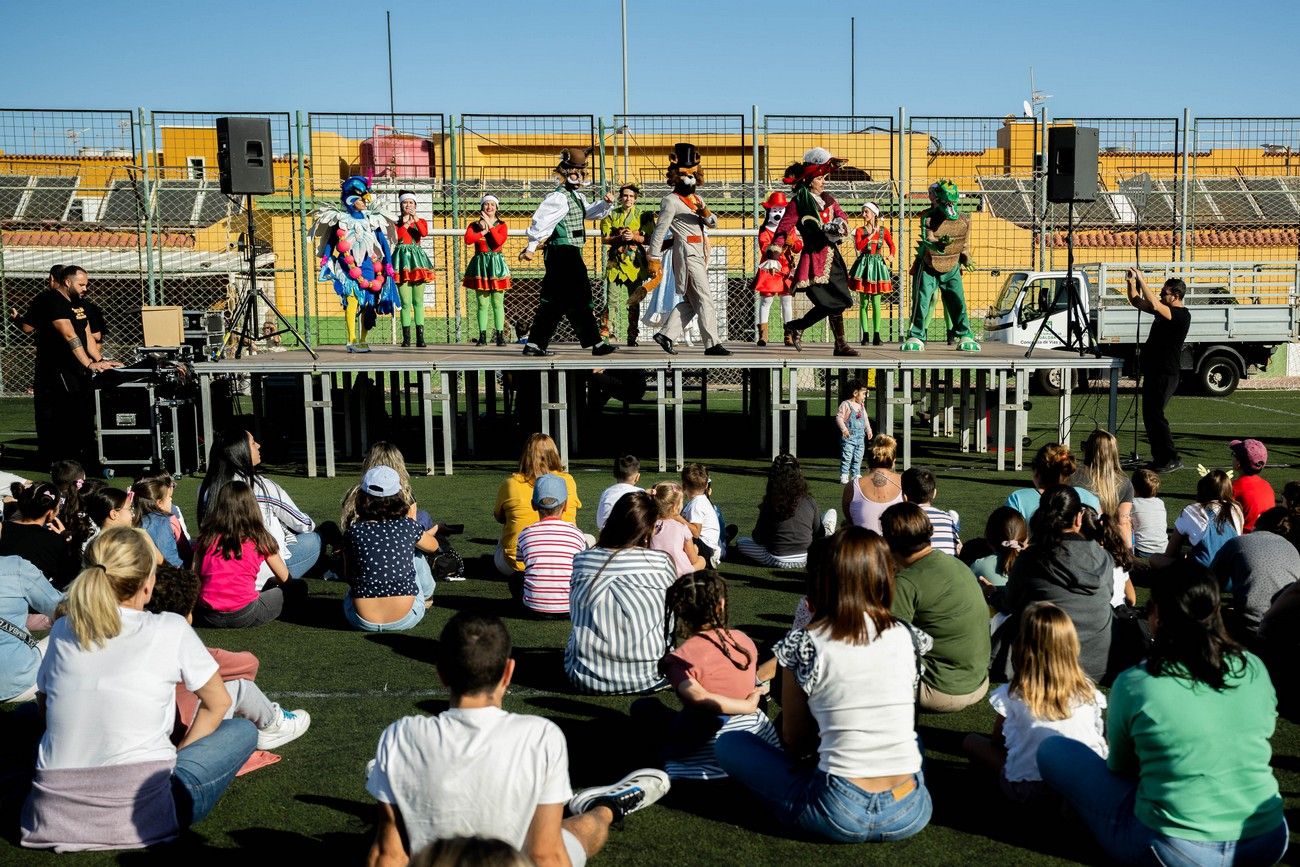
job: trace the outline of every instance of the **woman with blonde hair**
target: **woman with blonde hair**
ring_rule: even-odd
[[[363,460],[361,468],[362,477],[375,466],[386,466],[396,471],[400,480],[401,492],[410,504],[416,502],[411,487],[409,475],[402,452],[395,444],[383,440],[373,443]],[[359,484],[350,489],[345,495],[341,508],[339,527],[344,531],[357,520],[356,508],[357,498],[360,488]]]
[[[1084,488],[1096,495],[1100,503],[1100,511],[1117,522],[1119,532],[1126,539],[1132,539],[1132,516],[1134,493],[1132,483],[1121,467],[1117,439],[1108,431],[1098,428],[1091,433],[1083,443],[1084,464],[1077,469],[1069,483]]]
[[[46,730],[40,744],[33,787],[21,817],[22,845],[67,851],[145,847],[174,838],[179,831],[204,819],[257,745],[257,729],[246,719],[222,720],[232,701],[219,676],[217,663],[182,616],[145,612],[155,581],[154,550],[145,531],[126,527],[106,529],[88,547],[85,567],[69,588],[65,616],[55,622],[37,680],[38,698],[45,711]],[[192,725],[178,748],[170,743],[177,682],[196,694],[201,703]]]
[[[903,501],[900,475],[893,470],[896,456],[896,441],[888,435],[879,434],[867,443],[866,458],[868,471],[860,478],[851,480],[845,485],[842,500],[842,509],[851,525],[881,532],[881,516],[887,508]]]
[[[575,524],[577,511],[582,507],[574,480],[564,467],[554,441],[547,434],[533,433],[524,444],[517,470],[500,484],[492,515],[502,526],[502,534],[494,555],[494,566],[503,577],[512,577],[524,571],[524,564],[517,558],[517,542],[520,531],[541,519],[532,504],[534,483],[545,474],[559,475],[565,482],[568,494],[564,511],[561,516],[565,521]],[[594,538],[589,538],[587,543],[594,544]]]

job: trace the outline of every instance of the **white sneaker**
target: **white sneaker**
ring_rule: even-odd
[[[613,812],[615,824],[619,822],[627,815],[650,805],[661,799],[670,789],[670,779],[664,771],[652,768],[644,768],[632,772],[615,784],[584,789],[574,794],[568,805],[570,812],[576,816],[599,806],[606,806]]]
[[[257,750],[270,750],[295,740],[307,731],[311,723],[310,715],[304,710],[287,711],[282,709],[278,703],[273,703],[277,718],[276,722],[258,731]]]
[[[834,509],[830,509],[823,515],[821,523],[825,534],[829,536],[834,534],[837,528],[838,522],[838,514]]]
[[[850,480],[849,474],[840,474],[840,484],[847,484]]]

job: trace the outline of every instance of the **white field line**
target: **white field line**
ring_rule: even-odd
[[[1225,398],[1209,398],[1212,400],[1232,406],[1249,408],[1295,418],[1300,418],[1300,413],[1273,408],[1269,407],[1229,400]]]

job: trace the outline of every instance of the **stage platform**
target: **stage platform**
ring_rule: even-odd
[[[554,345],[555,356],[524,357],[519,346],[432,345],[424,349],[374,345],[370,353],[348,353],[343,346],[319,346],[316,359],[304,350],[267,351],[237,359],[197,363],[205,444],[213,440],[212,382],[219,375],[249,376],[255,382],[264,375],[289,374],[302,376],[308,476],[318,475],[317,420],[319,416],[326,476],[335,476],[334,389],[341,379],[345,399],[354,376],[368,374],[381,384],[388,375],[394,408],[404,401],[395,392],[413,387],[419,396],[416,412],[423,421],[426,473],[436,474],[435,418],[456,419],[463,389],[468,447],[472,449],[481,378],[489,400],[495,400],[496,372],[541,371],[541,430],[554,436],[567,464],[571,439],[577,435],[572,372],[602,370],[644,370],[653,374],[659,433],[659,470],[668,469],[668,414],[671,409],[675,467],[683,466],[683,378],[704,371],[742,371],[760,422],[756,435],[776,453],[797,453],[798,370],[825,369],[859,375],[875,370],[874,403],[878,431],[899,438],[902,467],[910,466],[914,414],[919,396],[928,403],[932,433],[954,437],[960,451],[988,453],[988,416],[992,416],[1005,448],[994,448],[997,469],[1006,469],[1009,450],[1015,470],[1022,468],[1028,384],[1034,372],[1045,369],[1092,370],[1109,384],[1108,427],[1116,428],[1121,360],[1046,349],[1027,355],[1023,348],[987,343],[980,353],[963,353],[943,344],[930,344],[924,353],[904,353],[893,347],[858,347],[859,357],[834,357],[830,345],[805,343],[802,352],[777,344],[761,348],[749,343],[729,343],[730,357],[705,356],[702,348],[680,345],[678,355],[668,355],[650,340],[599,358],[574,345]],[[1060,441],[1069,439],[1072,376],[1065,376],[1058,423]],[[443,473],[452,475],[455,423],[442,424]],[[915,386],[918,373],[924,373],[925,391]],[[831,377],[825,379],[829,397]]]

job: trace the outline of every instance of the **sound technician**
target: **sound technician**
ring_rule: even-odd
[[[1153,322],[1140,354],[1139,372],[1142,377],[1142,404],[1143,422],[1153,456],[1149,468],[1159,473],[1171,472],[1183,467],[1164,411],[1179,384],[1182,348],[1190,326],[1190,313],[1184,306],[1186,286],[1183,280],[1175,278],[1166,280],[1159,293],[1151,292],[1140,269],[1130,268],[1126,275],[1126,290],[1129,302],[1136,309],[1153,315]]]

